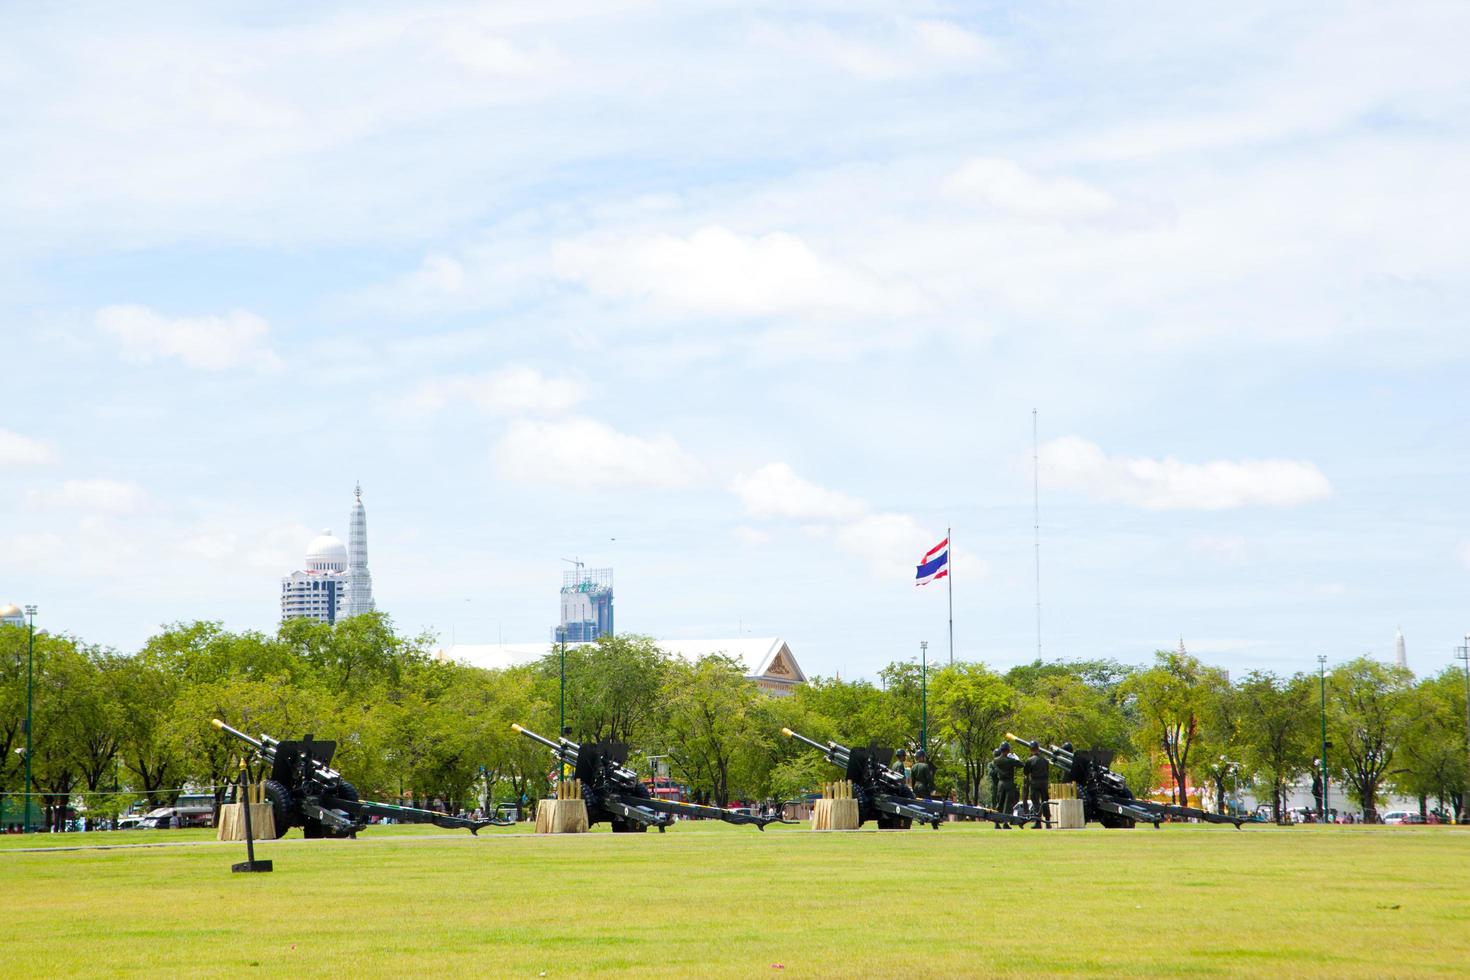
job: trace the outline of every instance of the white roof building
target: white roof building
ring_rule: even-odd
[[[654,640],[656,645],[669,654],[691,662],[710,654],[725,654],[743,665],[747,678],[765,691],[780,696],[789,695],[794,687],[808,680],[784,639],[777,637],[743,637],[730,639]],[[486,669],[502,669],[532,663],[556,649],[555,645],[542,643],[514,644],[455,644],[436,652],[436,657]],[[571,649],[582,644],[567,644]]]

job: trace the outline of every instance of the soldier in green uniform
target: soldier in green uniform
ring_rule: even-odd
[[[1000,802],[999,775],[995,760],[1000,756],[1000,748],[993,751],[992,758],[987,765],[986,770],[989,792],[988,801],[991,807],[998,809]]]
[[[934,774],[925,752],[921,750],[916,753],[916,760],[911,772],[912,787],[916,797],[924,799],[932,798],[934,794]]]
[[[999,804],[996,809],[1009,814],[1018,802],[1018,795],[1015,779],[1016,770],[1022,768],[1022,761],[1011,752],[1009,742],[1003,742],[999,748],[993,762],[998,776]]]
[[[1030,755],[1023,764],[1027,794],[1028,806],[1036,816],[1036,821],[1033,825],[1033,829],[1040,828],[1044,818],[1049,823],[1049,818],[1046,814],[1046,802],[1049,798],[1049,762],[1040,754],[1039,746],[1033,746]]]
[[[909,772],[906,762],[906,750],[901,748],[896,751],[894,761],[892,767],[899,775],[907,780]]]

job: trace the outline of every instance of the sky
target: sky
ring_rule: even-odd
[[[7,12],[0,71],[0,601],[38,604],[38,625],[129,652],[166,623],[212,618],[232,629],[275,629],[280,585],[321,528],[345,537],[354,483],[363,485],[375,599],[401,629],[464,644],[549,640],[567,558],[615,568],[618,629],[674,638],[783,635],[808,674],[871,676],[890,660],[950,654],[944,584],[914,588],[914,564],[953,526],[954,656],[1008,667],[1038,655],[1034,478],[1039,484],[1040,651],[1045,658],[1112,657],[1135,664],[1178,644],[1232,672],[1315,670],[1317,657],[1390,656],[1398,627],[1418,672],[1453,664],[1470,587],[1470,340],[1464,227],[1470,215],[1470,7],[1462,3],[866,3],[507,3],[22,5]]]

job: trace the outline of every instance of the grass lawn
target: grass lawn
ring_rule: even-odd
[[[7,908],[0,918],[0,961],[7,976],[109,975],[248,976],[573,976],[586,974],[759,976],[1118,975],[1249,974],[1357,976],[1465,975],[1470,959],[1470,835],[1452,827],[1165,827],[1161,830],[1044,832],[962,824],[904,832],[817,834],[801,827],[744,828],[705,823],[680,825],[666,834],[535,837],[521,828],[470,835],[429,828],[375,828],[356,841],[284,841],[261,844],[257,854],[277,862],[273,875],[231,875],[243,846],[208,844],[210,831],[0,837],[0,880]],[[198,846],[56,852],[56,845],[196,841]]]

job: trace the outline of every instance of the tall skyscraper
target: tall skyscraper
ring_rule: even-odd
[[[358,485],[350,516],[349,542],[345,544],[326,529],[309,544],[302,569],[282,578],[281,599],[282,621],[294,618],[307,618],[331,624],[350,616],[372,611],[375,607],[372,596],[371,577],[368,569],[366,517]]]
[[[296,618],[307,618],[331,624],[336,622],[344,613],[348,572],[348,551],[346,545],[329,530],[325,530],[309,544],[304,561],[304,568],[282,578],[281,615],[283,621]]]
[[[564,573],[561,595],[561,623],[554,632],[554,640],[564,640],[569,643],[590,641],[603,634],[613,635],[614,631],[613,602],[613,572],[611,568],[586,570],[579,566],[575,571]]]
[[[365,508],[361,499],[361,489],[360,484],[355,487],[355,497],[351,512],[348,548],[349,562],[345,616],[351,616],[373,611],[375,607],[373,602],[371,577],[368,566],[367,534]]]

